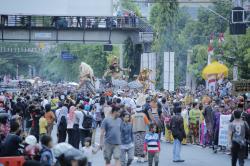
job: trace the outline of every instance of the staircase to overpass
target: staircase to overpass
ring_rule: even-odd
[[[17,41],[36,42],[42,41],[47,42],[58,42],[56,43],[69,42],[93,43],[114,44],[121,44],[130,36],[135,43],[139,43],[139,32],[153,32],[152,28],[150,27],[145,18],[141,18],[133,16],[123,17],[74,17],[66,16],[68,17],[45,16],[31,16],[5,15],[1,15],[1,22],[0,41],[5,42]]]

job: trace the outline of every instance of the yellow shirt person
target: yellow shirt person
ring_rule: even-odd
[[[39,120],[39,132],[40,136],[42,134],[47,134],[47,128],[48,124],[46,119],[45,119],[43,115]]]

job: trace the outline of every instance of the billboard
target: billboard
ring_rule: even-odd
[[[164,81],[163,86],[164,90],[174,91],[175,90],[174,87],[174,72],[175,64],[174,62],[175,56],[174,52],[164,52],[164,70],[163,75]]]
[[[9,15],[27,15],[48,16],[112,16],[113,14],[113,0],[0,0],[0,14]]]

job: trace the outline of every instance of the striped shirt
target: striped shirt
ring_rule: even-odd
[[[151,133],[147,133],[145,137],[144,146],[144,151],[148,151],[150,153],[155,153],[160,151],[160,144],[159,135],[157,133],[153,133],[149,132]]]

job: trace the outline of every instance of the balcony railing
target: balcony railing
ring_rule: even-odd
[[[63,17],[53,16],[31,16],[5,15],[1,15],[1,21],[0,23],[2,28],[7,27],[33,28],[39,28],[43,27],[46,28],[65,29],[69,28],[84,29],[105,29],[109,28],[116,29],[120,29],[127,28],[143,30],[143,29],[147,29],[149,25],[142,21],[141,20],[143,19],[135,16],[112,17],[75,17],[67,16]]]

